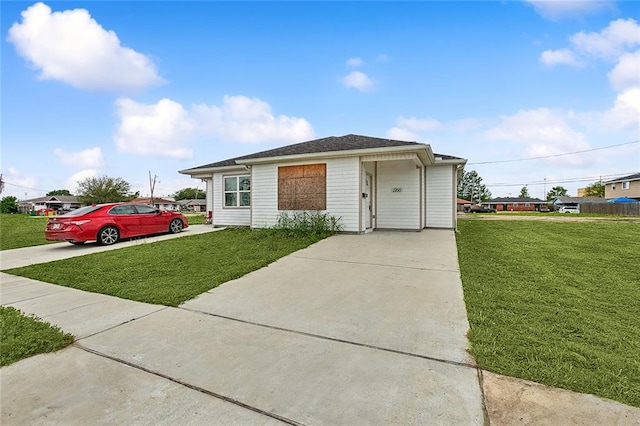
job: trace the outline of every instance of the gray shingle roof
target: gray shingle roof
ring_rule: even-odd
[[[426,146],[420,143],[349,134],[344,136],[337,137],[333,136],[281,147],[247,155],[207,164],[190,169],[190,170],[223,167],[237,165],[236,161],[243,160],[318,153],[367,149],[404,146]],[[446,160],[449,159],[463,159],[448,155],[434,154],[435,157],[441,157]]]
[[[640,180],[640,173],[636,173],[622,177],[606,181],[604,184],[612,183],[616,182],[627,181],[636,180]]]

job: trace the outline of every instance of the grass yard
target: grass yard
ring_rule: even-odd
[[[42,321],[34,316],[28,316],[23,314],[18,310],[12,307],[0,307],[0,366],[5,366],[20,360],[37,354],[55,351],[64,347],[73,342],[73,336],[62,332],[59,328]]]
[[[149,303],[176,306],[227,281],[235,279],[264,266],[288,254],[308,246],[324,238],[316,235],[287,236],[282,232],[271,230],[228,229],[222,231],[133,246],[120,249],[4,271],[8,273],[83,290]]]
[[[640,224],[625,222],[565,222],[460,220],[457,241],[465,299],[471,328],[469,336],[473,353],[479,365],[484,369],[575,391],[594,394],[640,408]]]
[[[44,233],[48,217],[36,216],[33,217],[25,214],[0,214],[0,250],[7,250],[17,248],[53,243],[45,240]]]

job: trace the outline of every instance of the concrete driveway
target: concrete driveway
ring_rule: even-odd
[[[368,235],[338,235],[288,256],[267,267],[216,288],[176,308],[140,303],[1,274],[3,305],[11,305],[56,324],[77,337],[74,345],[58,352],[33,357],[0,370],[1,424],[347,424],[351,425],[396,424],[462,425],[523,423],[522,418],[540,419],[530,403],[548,395],[542,424],[581,423],[586,419],[633,421],[636,410],[622,405],[612,418],[606,402],[594,405],[595,396],[584,403],[563,391],[552,394],[539,385],[525,386],[519,381],[505,381],[502,376],[478,372],[467,350],[467,322],[458,270],[454,233],[446,230],[429,230],[417,233],[376,232]],[[597,407],[595,414],[581,408]],[[554,401],[564,401],[562,407],[553,406]],[[517,398],[523,395],[527,401],[524,405]]]
[[[52,321],[79,337],[74,346],[54,354],[38,356],[2,369],[2,423],[62,422],[81,418],[83,423],[129,422],[153,423],[177,420],[182,423],[247,424],[281,422],[296,424],[482,424],[484,420],[482,396],[477,373],[466,347],[467,324],[452,231],[430,231],[419,233],[376,233],[358,236],[340,235],[323,241],[242,278],[223,285],[177,308],[148,305],[3,275],[3,302]]]

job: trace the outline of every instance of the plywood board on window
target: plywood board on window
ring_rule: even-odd
[[[278,168],[278,210],[326,210],[326,164],[311,164],[313,165],[285,166]]]

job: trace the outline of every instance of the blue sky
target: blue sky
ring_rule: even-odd
[[[120,177],[128,181],[134,191],[149,195],[148,172],[158,176],[154,195],[169,195],[181,188],[205,185],[180,174],[178,170],[302,141],[351,133],[429,143],[435,152],[468,158],[467,170],[477,170],[494,196],[516,196],[525,184],[532,196],[541,198],[553,186],[562,185],[572,193],[602,177],[606,179],[640,171],[640,6],[634,1],[303,2],[1,2],[1,105],[2,173],[7,184],[3,194],[32,199],[54,189],[77,190],[76,182],[90,176]],[[511,161],[544,156],[537,160]]]

